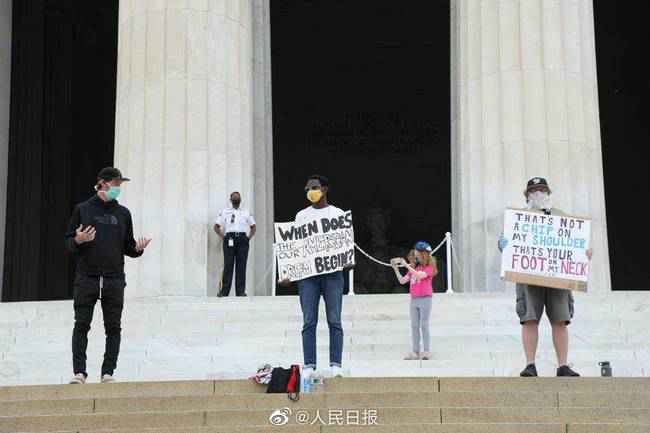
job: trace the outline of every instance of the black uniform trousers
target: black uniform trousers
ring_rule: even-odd
[[[106,339],[104,357],[101,374],[108,374],[112,375],[116,367],[120,348],[121,336],[121,319],[124,302],[124,291],[126,284],[124,275],[115,277],[103,277],[103,286],[100,290],[100,277],[85,275],[77,273],[74,283],[74,301],[75,321],[72,339],[73,365],[74,374],[84,373],[87,377],[86,364],[86,353],[88,342],[87,335],[90,329],[95,305],[98,299],[101,301]]]
[[[246,286],[246,270],[249,247],[249,239],[246,233],[227,233],[223,242],[224,262],[224,267],[221,292],[221,296],[228,296],[231,288],[234,269],[236,272],[236,276],[235,287],[237,296],[245,296]],[[233,246],[229,246],[231,238],[233,242]]]

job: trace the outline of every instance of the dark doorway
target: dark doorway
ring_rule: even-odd
[[[63,238],[73,206],[92,195],[96,175],[100,168],[112,164],[114,139],[117,48],[118,0],[32,0],[13,2],[12,37],[12,72],[7,215],[3,301],[67,299],[72,295],[71,278],[73,266],[68,255],[64,253]]]
[[[631,222],[630,217],[646,205],[650,179],[650,127],[648,121],[650,117],[650,90],[649,69],[644,59],[650,37],[650,28],[646,23],[650,10],[648,2],[618,2],[606,0],[595,0],[594,5],[600,115],[611,275],[613,290],[650,290],[650,271],[645,261],[647,246],[650,242],[650,232]]]
[[[432,0],[407,7],[393,0],[342,1],[271,0],[271,20],[274,147],[275,221],[292,221],[297,211],[308,205],[303,190],[306,176],[316,173],[328,176],[331,182],[330,201],[337,207],[353,210],[356,242],[381,260],[401,255],[418,239],[427,240],[435,246],[451,228],[450,176],[450,1]],[[373,264],[358,253],[354,289],[361,293],[386,293],[408,291],[399,286],[391,270]],[[277,293],[296,293],[295,289],[279,289]]]

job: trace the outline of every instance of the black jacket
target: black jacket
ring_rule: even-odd
[[[65,243],[68,250],[78,256],[77,272],[87,275],[120,276],[124,274],[124,254],[135,258],[143,254],[135,250],[136,242],[133,235],[132,217],[128,209],[120,204],[115,200],[105,202],[96,195],[85,202],[78,204],[74,209],[65,238]],[[76,230],[80,224],[85,228],[90,225],[94,227],[96,231],[95,240],[78,245],[74,240]]]

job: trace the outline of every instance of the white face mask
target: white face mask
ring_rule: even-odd
[[[528,203],[530,208],[541,209],[550,209],[550,197],[549,193],[541,191],[536,191],[529,194],[528,197]]]

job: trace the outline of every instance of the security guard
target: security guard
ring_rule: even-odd
[[[222,286],[218,294],[219,297],[229,296],[233,275],[233,271],[236,265],[236,296],[246,296],[246,266],[250,242],[256,231],[256,224],[253,217],[249,211],[241,207],[241,193],[233,192],[230,196],[231,206],[225,209],[220,213],[214,226],[214,230],[223,241],[224,263]]]

